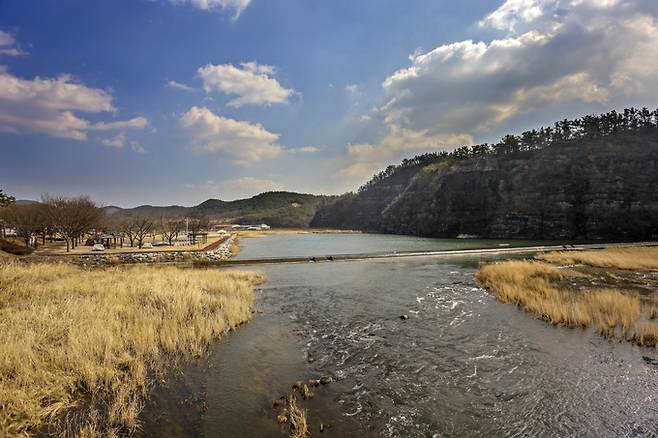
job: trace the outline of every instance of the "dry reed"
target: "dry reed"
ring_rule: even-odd
[[[583,264],[596,267],[607,268],[613,268],[629,270],[658,270],[658,246],[650,247],[636,247],[614,248],[607,248],[599,250],[579,251],[560,251],[547,253],[537,256],[537,259],[553,263],[570,265],[579,264]]]
[[[522,260],[524,261],[509,261],[483,266],[476,275],[477,280],[503,303],[514,303],[536,316],[553,324],[569,327],[588,327],[594,324],[602,335],[610,338],[631,340],[641,345],[654,346],[653,337],[658,333],[658,325],[648,322],[641,322],[642,314],[642,306],[639,297],[632,293],[613,289],[594,289],[583,292],[570,291],[559,287],[558,282],[570,277],[582,275],[574,271],[563,269],[542,262]],[[652,313],[650,308],[646,311],[650,317]]]
[[[308,425],[306,411],[298,407],[295,394],[291,394],[288,398],[288,408],[290,427],[290,438],[310,438],[311,434]]]
[[[174,267],[129,267],[87,271],[69,264],[30,264],[9,263],[0,265],[0,436],[21,436],[35,434],[49,427],[48,433],[68,434],[84,436],[110,436],[120,433],[133,433],[138,427],[138,416],[142,402],[148,394],[150,375],[161,372],[168,361],[204,354],[211,343],[223,333],[249,320],[253,301],[253,284],[263,280],[260,274],[183,269]],[[74,423],[52,430],[52,423],[62,423],[63,415],[83,411]]]

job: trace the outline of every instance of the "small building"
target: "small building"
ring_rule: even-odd
[[[119,245],[123,247],[124,234],[120,232],[108,232],[97,234],[87,239],[85,243],[86,246],[90,246],[101,245],[106,248],[115,248]]]
[[[188,243],[189,241],[193,244],[200,243],[204,244],[207,243],[208,236],[208,232],[191,232],[187,234]]]

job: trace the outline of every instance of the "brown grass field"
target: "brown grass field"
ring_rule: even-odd
[[[251,318],[254,285],[265,280],[261,274],[187,269],[172,267],[134,267],[87,270],[68,264],[25,264],[12,262],[0,263],[0,436],[22,436],[40,434],[67,436],[112,436],[130,434],[138,430],[140,407],[148,395],[152,379],[177,361],[204,355],[213,341]]]
[[[596,267],[632,270],[658,270],[658,246],[652,247],[604,248],[606,249],[591,251],[560,251],[543,254],[537,257],[540,260],[565,265],[583,264]]]
[[[658,325],[651,321],[658,316],[658,291],[653,287],[646,288],[642,285],[633,284],[634,278],[622,270],[657,270],[658,248],[637,247],[633,248],[613,248],[593,251],[548,253],[537,256],[537,260],[514,260],[482,266],[476,275],[477,280],[503,303],[513,303],[536,316],[553,324],[569,327],[594,327],[604,336],[610,339],[627,340],[644,346],[655,347],[658,340]],[[598,281],[605,277],[612,283],[602,287]],[[573,287],[574,283],[584,285],[578,288]]]

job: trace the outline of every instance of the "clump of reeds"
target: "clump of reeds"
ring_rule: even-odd
[[[292,393],[288,398],[288,411],[290,423],[290,438],[308,438],[311,436],[307,421],[306,411],[298,406],[296,402],[296,396]]]
[[[636,247],[614,248],[607,248],[599,250],[577,251],[559,251],[542,254],[536,258],[548,262],[568,265],[583,264],[596,267],[632,270],[658,270],[658,246],[650,247]]]
[[[148,395],[149,375],[162,371],[168,362],[182,357],[201,356],[221,334],[249,320],[253,301],[253,285],[263,280],[260,274],[147,266],[117,267],[100,270],[88,270],[68,264],[28,264],[9,263],[0,265],[0,436],[22,436],[35,433],[57,422],[76,407],[93,406],[66,427],[72,435],[90,436],[132,433],[138,428],[138,416],[143,399]],[[48,429],[49,433],[63,433],[55,430]]]
[[[281,397],[273,402],[273,406],[278,424],[285,425],[291,438],[309,438],[311,435],[307,417],[307,411],[297,404],[297,392],[301,395],[304,400],[312,399],[314,394],[307,384],[302,381],[298,381],[292,385],[292,391],[289,395]]]
[[[651,345],[651,336],[658,334],[658,325],[648,322],[641,322],[642,312],[642,304],[639,297],[631,292],[612,289],[595,289],[584,292],[571,291],[561,288],[558,283],[568,277],[580,275],[576,272],[563,269],[542,262],[522,260],[524,261],[509,261],[483,266],[476,275],[477,280],[503,303],[515,303],[525,310],[553,324],[569,327],[589,327],[594,323],[600,333],[609,338],[630,340],[642,345]],[[650,307],[647,311],[649,317],[653,314]]]

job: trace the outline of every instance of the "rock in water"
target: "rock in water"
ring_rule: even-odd
[[[408,315],[404,314],[399,317],[401,320],[405,320],[409,319]]]

